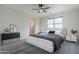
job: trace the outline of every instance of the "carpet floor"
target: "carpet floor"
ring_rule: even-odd
[[[50,54],[50,53],[49,53],[48,52],[41,49],[32,45],[25,42],[25,40],[17,40],[13,41],[11,43],[11,41],[6,43],[5,41],[4,44],[5,45],[0,45],[0,54],[45,54]],[[79,54],[79,44],[77,44],[65,41],[65,42],[62,43],[61,48],[56,51],[53,53],[51,53],[51,54]]]

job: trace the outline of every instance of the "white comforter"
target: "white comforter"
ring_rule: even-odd
[[[53,42],[48,40],[43,39],[30,36],[28,36],[26,40],[27,42],[35,46],[45,50],[51,53],[51,51],[52,53],[54,49]]]

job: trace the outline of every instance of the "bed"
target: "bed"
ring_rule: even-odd
[[[60,48],[62,43],[64,40],[63,36],[56,34],[42,33],[37,33],[39,34],[34,34],[27,37],[27,42],[35,46],[45,50],[46,51],[47,51],[51,53],[55,51]]]

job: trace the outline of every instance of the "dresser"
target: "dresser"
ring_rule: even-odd
[[[15,38],[20,39],[20,33],[18,32],[14,32],[16,33],[2,33],[1,36],[1,44],[3,45],[4,44],[3,41],[5,40],[14,39]]]

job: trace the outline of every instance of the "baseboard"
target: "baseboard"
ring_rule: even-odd
[[[68,42],[77,43],[74,41],[64,40]]]

